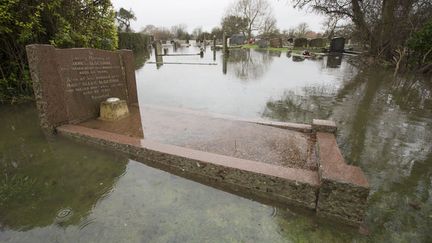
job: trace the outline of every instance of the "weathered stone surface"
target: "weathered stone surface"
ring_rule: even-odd
[[[317,132],[317,144],[319,169],[319,173],[321,184],[317,205],[317,214],[340,220],[344,222],[355,226],[360,224],[363,220],[367,205],[367,200],[369,192],[369,185],[361,169],[357,167],[346,164],[338,147],[334,135],[330,133],[325,133]]]
[[[66,49],[56,49],[52,46],[48,45],[30,45],[26,46],[30,69],[34,87],[35,97],[41,120],[42,127],[47,128],[51,130],[62,124],[72,123],[76,123],[99,116],[99,106],[101,102],[109,97],[116,97],[125,100],[129,103],[137,102],[136,87],[132,52],[125,50],[115,52],[93,49],[82,48]]]
[[[313,131],[316,132],[323,132],[332,133],[336,133],[337,129],[337,127],[334,121],[328,120],[313,119],[312,126]]]
[[[99,119],[106,121],[113,121],[120,120],[124,118],[129,115],[129,110],[126,101],[122,100],[112,102],[106,101],[101,102],[100,109],[100,115]]]
[[[313,209],[315,208],[319,184],[317,172],[278,166],[220,155],[189,149],[171,145],[162,144],[146,140],[142,140],[126,136],[74,125],[65,125],[58,128],[58,132],[63,135],[78,139],[86,142],[100,145],[126,153],[137,159],[141,159],[144,162],[150,162],[153,166],[171,171],[193,175],[215,182],[222,183],[230,187],[241,188],[254,191],[258,195],[265,197],[270,197],[281,202]]]
[[[62,124],[68,123],[68,114],[65,102],[65,84],[61,81],[61,77],[56,59],[56,49],[50,45],[30,45],[26,47],[31,77],[33,81],[33,86],[37,107],[39,112],[40,122],[42,127],[51,130]]]
[[[120,54],[122,61],[122,66],[124,73],[127,86],[128,96],[127,104],[137,104],[138,102],[138,96],[136,83],[135,70],[135,60],[134,55],[132,50],[120,50]]]

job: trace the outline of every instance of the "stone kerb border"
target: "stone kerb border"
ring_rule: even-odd
[[[333,121],[321,120],[313,120],[312,129],[316,136],[316,143],[318,168],[320,183],[320,189],[318,197],[316,210],[318,215],[333,219],[339,220],[351,225],[356,226],[362,223],[364,215],[366,210],[368,197],[370,188],[362,170],[358,167],[347,165],[338,147],[335,135],[337,129],[336,125]]]
[[[74,125],[65,125],[56,129],[60,134],[87,142],[100,145],[126,153],[134,157],[149,160],[161,167],[209,178],[219,183],[255,191],[256,193],[283,203],[315,209],[316,205],[316,198],[319,187],[318,173],[311,171],[284,167],[215,154],[144,140],[139,139]]]
[[[360,168],[346,164],[337,145],[335,136],[336,126],[333,122],[318,120],[314,120],[311,127],[316,137],[318,171],[313,171],[283,167],[195,150],[140,139],[89,128],[77,125],[66,125],[56,128],[60,134],[93,144],[100,145],[126,153],[134,158],[150,162],[152,166],[195,178],[199,178],[200,183],[215,182],[219,185],[223,185],[236,191],[243,191],[263,199],[269,199],[275,202],[298,206],[316,210],[318,216],[337,220],[356,227],[362,223],[366,208],[369,191],[369,186],[365,177]],[[281,123],[281,127],[287,129],[299,127]]]

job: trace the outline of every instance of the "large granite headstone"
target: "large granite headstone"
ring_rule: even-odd
[[[44,45],[34,44],[26,47],[29,64],[37,106],[39,113],[42,127],[52,130],[63,124],[75,124],[99,116],[100,103],[110,97],[115,97],[125,100],[129,104],[138,103],[135,75],[133,52],[129,50],[111,51],[84,48],[62,49],[57,49],[50,45]]]

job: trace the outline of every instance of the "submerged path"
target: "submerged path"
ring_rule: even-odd
[[[95,119],[82,123],[81,125],[91,128],[145,139],[192,149],[254,161],[283,166],[313,170],[317,168],[316,161],[310,158],[314,151],[314,140],[310,134],[279,128],[238,120],[207,116],[198,112],[159,108],[150,106],[141,106],[141,115],[137,106],[131,106],[131,116],[120,121],[108,123]],[[144,129],[144,137],[142,134]]]

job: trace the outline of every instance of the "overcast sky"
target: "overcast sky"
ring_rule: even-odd
[[[128,9],[132,9],[138,19],[130,24],[135,31],[139,31],[145,26],[149,24],[168,27],[178,24],[187,24],[189,33],[195,28],[201,26],[204,30],[209,31],[214,27],[220,25],[221,19],[225,14],[229,5],[236,0],[111,0],[116,11],[121,7]],[[290,0],[267,0],[272,4],[278,27],[282,30],[294,27],[300,23],[305,22],[309,24],[311,30],[316,31],[321,31],[322,25],[325,17],[302,10],[293,9]]]

